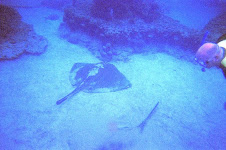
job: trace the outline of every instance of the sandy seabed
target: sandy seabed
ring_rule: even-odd
[[[63,16],[62,12],[41,8],[34,9],[19,9],[24,21],[33,25],[36,32],[41,35],[45,36],[49,41],[49,45],[47,51],[40,56],[24,55],[17,59],[9,61],[0,61],[0,149],[9,150],[13,149],[18,150],[26,149],[81,150],[115,149],[138,150],[167,149],[224,149],[226,145],[225,141],[226,137],[226,112],[224,109],[224,103],[226,99],[226,88],[225,79],[220,70],[214,68],[201,72],[201,67],[193,63],[175,58],[164,53],[150,54],[148,53],[130,56],[130,61],[126,62],[112,62],[128,79],[132,84],[132,88],[121,91],[109,93],[87,93],[81,92],[70,99],[61,105],[57,106],[55,102],[73,90],[68,79],[70,70],[74,63],[82,62],[91,63],[101,62],[92,55],[86,48],[71,44],[58,36],[58,27],[62,19],[55,21],[45,20],[48,14],[55,13]],[[158,101],[159,105],[142,133],[135,127],[146,118],[148,114]]]

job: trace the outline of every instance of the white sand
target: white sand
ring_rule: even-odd
[[[36,32],[46,37],[49,41],[49,46],[46,52],[39,56],[24,55],[18,59],[10,61],[0,61],[0,149],[3,148],[7,150],[36,149],[67,150],[91,150],[96,148],[101,145],[110,145],[110,143],[119,142],[123,143],[124,149],[135,150],[166,149],[222,149],[226,146],[225,143],[226,121],[225,116],[226,112],[223,107],[226,97],[226,88],[225,79],[220,70],[214,68],[210,69],[205,72],[201,72],[201,67],[192,63],[177,59],[164,53],[154,54],[137,55],[131,56],[130,61],[126,63],[120,62],[115,62],[114,65],[129,79],[132,84],[132,88],[118,92],[108,93],[87,93],[81,92],[61,105],[57,106],[55,102],[73,90],[68,79],[70,70],[74,63],[79,62],[95,63],[99,61],[85,48],[73,45],[58,37],[57,28],[62,20],[56,21],[51,21],[43,19],[49,14],[54,13],[62,15],[61,12],[40,8],[35,9],[20,9],[19,11],[23,17],[24,21],[33,25]],[[139,124],[148,114],[157,102],[159,102],[159,106],[149,121],[143,133],[140,134],[138,128],[132,128]],[[121,130],[117,128],[129,127],[133,129],[130,130]]]

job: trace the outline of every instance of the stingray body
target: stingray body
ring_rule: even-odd
[[[98,92],[102,93],[107,92],[113,92],[129,88],[131,87],[131,84],[126,78],[113,64],[105,63],[98,63],[94,64],[86,63],[75,63],[70,72],[70,76],[69,77],[71,85],[76,88],[73,91],[63,98],[57,101],[56,104],[58,105],[60,104],[69,98],[78,93],[81,91],[93,93],[98,93]]]

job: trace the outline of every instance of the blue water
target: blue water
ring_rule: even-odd
[[[40,1],[10,0],[4,0],[2,4],[14,7],[20,14],[24,22],[32,25],[36,33],[48,39],[48,48],[43,54],[39,55],[24,54],[16,59],[0,61],[0,150],[99,150],[163,150],[167,149],[186,150],[221,150],[226,149],[226,111],[225,107],[226,97],[226,81],[220,69],[214,67],[202,72],[202,67],[193,61],[194,50],[187,49],[164,43],[158,44],[148,44],[142,48],[142,53],[124,56],[129,59],[113,60],[109,61],[131,82],[132,87],[120,91],[100,93],[89,93],[82,91],[71,97],[60,105],[56,105],[56,101],[64,97],[74,89],[69,80],[71,67],[76,63],[100,63],[102,59],[97,58],[84,43],[91,42],[93,50],[99,46],[97,40],[82,34],[77,34],[77,44],[69,42],[59,34],[59,27],[63,20],[63,0],[45,0],[51,2],[46,8]],[[166,15],[176,20],[185,26],[199,31],[213,18],[224,11],[221,6],[224,1],[202,0],[190,1],[162,0],[158,2]],[[125,42],[125,51],[130,51]],[[71,0],[67,0],[69,5]]]

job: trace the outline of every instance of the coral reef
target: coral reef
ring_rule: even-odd
[[[98,39],[102,45],[100,50],[96,50],[100,52],[106,51],[106,45],[112,46],[112,50],[107,46],[107,55],[110,59],[112,56],[109,57],[109,54],[114,54],[113,48],[118,46],[129,47],[133,49],[130,53],[138,53],[142,52],[142,48],[147,44],[169,44],[173,46],[177,46],[182,47],[188,49],[192,49],[196,50],[200,43],[200,33],[195,30],[182,25],[177,21],[169,17],[164,15],[157,11],[159,9],[156,3],[149,3],[153,5],[147,6],[143,5],[143,3],[139,4],[140,0],[122,0],[116,4],[116,3],[111,0],[106,1],[100,0],[95,0],[94,2],[89,4],[78,1],[78,7],[74,6],[68,7],[64,10],[64,16],[63,20],[66,25],[60,25],[66,27],[67,27],[73,32],[77,32],[77,31],[85,33],[94,39]],[[62,35],[70,41],[69,36]],[[97,6],[102,6],[103,8],[99,7],[99,11]],[[122,51],[118,53],[123,54]],[[148,16],[152,16],[149,19]]]
[[[45,51],[48,44],[47,40],[43,37],[35,33],[32,26],[25,23],[21,21],[21,17],[19,13],[14,9],[7,6],[1,5],[0,6],[0,23],[1,21],[0,28],[0,60],[11,59],[15,58],[19,56],[24,53],[39,54],[43,53]]]
[[[226,12],[225,12],[221,14],[209,21],[207,25],[203,28],[202,32],[204,33],[208,31],[209,33],[209,35],[207,37],[206,42],[217,42],[217,41],[222,35],[226,33]]]

